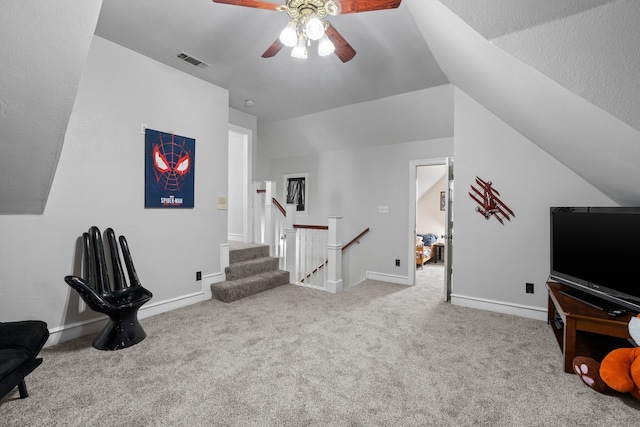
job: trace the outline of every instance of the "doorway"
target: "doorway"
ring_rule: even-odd
[[[251,193],[252,185],[251,161],[252,143],[252,130],[230,124],[228,135],[228,183],[227,200],[228,240],[249,243],[253,242]]]
[[[449,300],[451,279],[451,259],[452,223],[451,219],[453,179],[452,170],[452,158],[441,159],[413,160],[410,165],[410,188],[411,194],[409,227],[410,231],[410,260],[415,259],[415,263],[411,263],[408,274],[408,284],[436,286],[442,289],[445,301]]]

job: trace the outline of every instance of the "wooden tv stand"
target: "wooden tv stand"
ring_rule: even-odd
[[[571,290],[571,288],[555,282],[548,282],[548,321],[554,333],[563,354],[564,371],[573,373],[572,359],[577,355],[588,356],[599,361],[614,348],[631,347],[628,325],[632,314],[626,313],[617,317],[611,317],[607,311],[598,309],[561,293],[560,290]]]

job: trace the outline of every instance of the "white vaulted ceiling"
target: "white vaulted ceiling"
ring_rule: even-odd
[[[2,1],[0,5],[0,214],[41,214],[44,210],[62,146],[67,126],[101,6],[101,0],[90,0],[79,2],[72,0],[63,0],[54,2]]]
[[[0,145],[0,214],[34,214],[43,213],[90,42],[94,34],[229,90],[230,106],[258,117],[259,130],[265,124],[305,122],[303,117],[320,112],[333,117],[332,111],[354,111],[357,104],[407,94],[414,94],[450,82],[471,96],[503,120],[609,196],[623,203],[640,201],[639,145],[640,112],[640,37],[636,28],[640,20],[640,0],[404,0],[398,9],[337,16],[330,21],[358,52],[355,58],[344,65],[335,56],[296,61],[284,49],[274,58],[264,59],[259,56],[275,40],[287,17],[276,12],[213,3],[209,0],[88,0],[81,2],[61,0],[48,7],[49,2],[0,2]],[[348,123],[336,124],[339,138],[323,134],[325,140],[359,144],[367,143],[352,137]],[[199,69],[174,58],[183,51],[212,65],[205,69]],[[369,123],[368,135],[382,135],[388,131],[389,122]],[[255,99],[255,107],[246,108],[244,99]],[[375,126],[387,126],[377,133]]]
[[[473,0],[441,0],[446,6],[485,38],[509,54],[527,64],[569,90],[589,101],[640,131],[640,39],[638,29],[640,25],[640,2],[636,0]]]
[[[483,13],[475,12],[465,2],[453,0],[428,1],[409,1],[408,5],[437,61],[451,82],[471,96],[511,126],[618,203],[637,205],[640,201],[640,167],[640,125],[637,114],[640,91],[637,75],[640,68],[640,35],[632,30],[631,21],[640,22],[640,2],[632,0],[600,1],[563,1],[543,2],[524,0],[518,1],[518,14],[507,23],[499,13],[492,14],[503,0],[479,0],[472,3]],[[539,2],[556,11],[557,19],[531,20],[527,12]],[[489,41],[481,32],[492,28],[501,37]]]

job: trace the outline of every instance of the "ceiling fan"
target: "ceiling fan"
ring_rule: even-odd
[[[232,5],[286,12],[289,16],[290,20],[278,39],[262,54],[263,58],[273,57],[285,46],[292,47],[291,56],[298,58],[307,58],[307,46],[310,46],[312,40],[318,40],[318,53],[321,57],[335,53],[342,62],[347,62],[355,56],[356,52],[353,48],[325,18],[330,16],[396,8],[400,5],[401,0],[285,0],[285,4],[281,5],[259,0],[213,0],[213,2]]]

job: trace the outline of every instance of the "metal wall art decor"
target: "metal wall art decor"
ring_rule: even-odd
[[[475,210],[484,216],[487,221],[492,215],[502,224],[504,224],[504,219],[510,221],[511,217],[515,217],[515,213],[499,199],[500,193],[492,187],[492,181],[485,181],[476,176],[476,182],[479,187],[479,189],[471,185],[473,192],[469,192],[470,197],[480,205],[475,208]]]
[[[158,131],[146,128],[145,133],[145,208],[194,208],[194,177],[195,155],[195,139]]]

